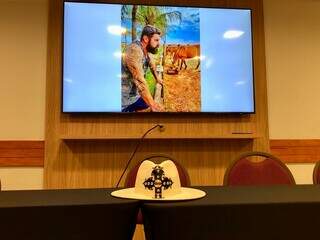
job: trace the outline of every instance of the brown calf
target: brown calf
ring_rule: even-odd
[[[189,59],[196,58],[198,61],[197,67],[194,69],[198,69],[200,65],[200,45],[198,44],[196,45],[178,45],[178,47],[173,57],[173,65],[175,65],[178,61],[178,67],[180,65],[180,71],[181,70],[183,66],[184,65],[185,65],[185,69],[187,69],[186,59]],[[180,60],[181,62],[181,66],[180,64]]]

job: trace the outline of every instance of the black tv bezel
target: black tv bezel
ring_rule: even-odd
[[[133,2],[129,1],[121,2],[117,0],[116,1],[108,0],[98,1],[66,0],[62,0],[63,4],[62,18],[61,51],[61,81],[60,100],[61,104],[60,109],[62,114],[66,114],[79,115],[88,114],[92,115],[96,114],[111,115],[135,115],[133,116],[158,114],[167,115],[175,114],[182,115],[220,115],[220,116],[227,115],[249,115],[256,114],[256,102],[255,75],[254,52],[254,38],[252,8],[246,8],[206,6],[202,6],[190,4],[189,5],[175,4],[159,4],[141,3],[137,4]],[[252,69],[252,73],[253,101],[253,112],[201,112],[203,111],[195,112],[125,112],[97,111],[64,111],[64,81],[63,83],[64,75],[64,41],[65,11],[65,3],[73,3],[96,4],[131,5],[153,6],[174,7],[192,7],[197,8],[216,9],[250,10],[251,35]]]

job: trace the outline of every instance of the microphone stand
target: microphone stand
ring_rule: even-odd
[[[133,158],[140,146],[143,141],[147,135],[149,133],[153,130],[159,127],[161,131],[164,127],[164,126],[160,124],[158,124],[149,129],[144,133],[140,139],[140,140],[136,146],[131,156],[127,162],[126,166],[124,170],[121,175],[121,176],[116,185],[116,188],[118,188],[123,176],[124,176],[125,173],[129,166],[131,161],[132,161]]]

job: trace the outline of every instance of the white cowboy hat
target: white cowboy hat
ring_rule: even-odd
[[[181,187],[178,171],[173,161],[169,160],[164,161],[160,164],[156,164],[151,161],[147,160],[143,161],[138,170],[135,184],[135,188],[128,188],[115,191],[111,193],[112,196],[117,197],[131,199],[148,200],[165,201],[188,200],[202,198],[207,194],[205,192],[197,189]]]

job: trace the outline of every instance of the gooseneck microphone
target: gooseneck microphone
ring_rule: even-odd
[[[133,158],[140,146],[144,139],[148,134],[149,133],[153,130],[159,127],[160,131],[162,131],[164,130],[164,126],[160,124],[158,124],[149,129],[144,133],[140,139],[140,140],[136,146],[131,156],[127,162],[126,166],[120,178],[117,183],[116,187],[117,189],[119,185],[122,179],[122,178],[130,164],[130,162],[131,162]]]

